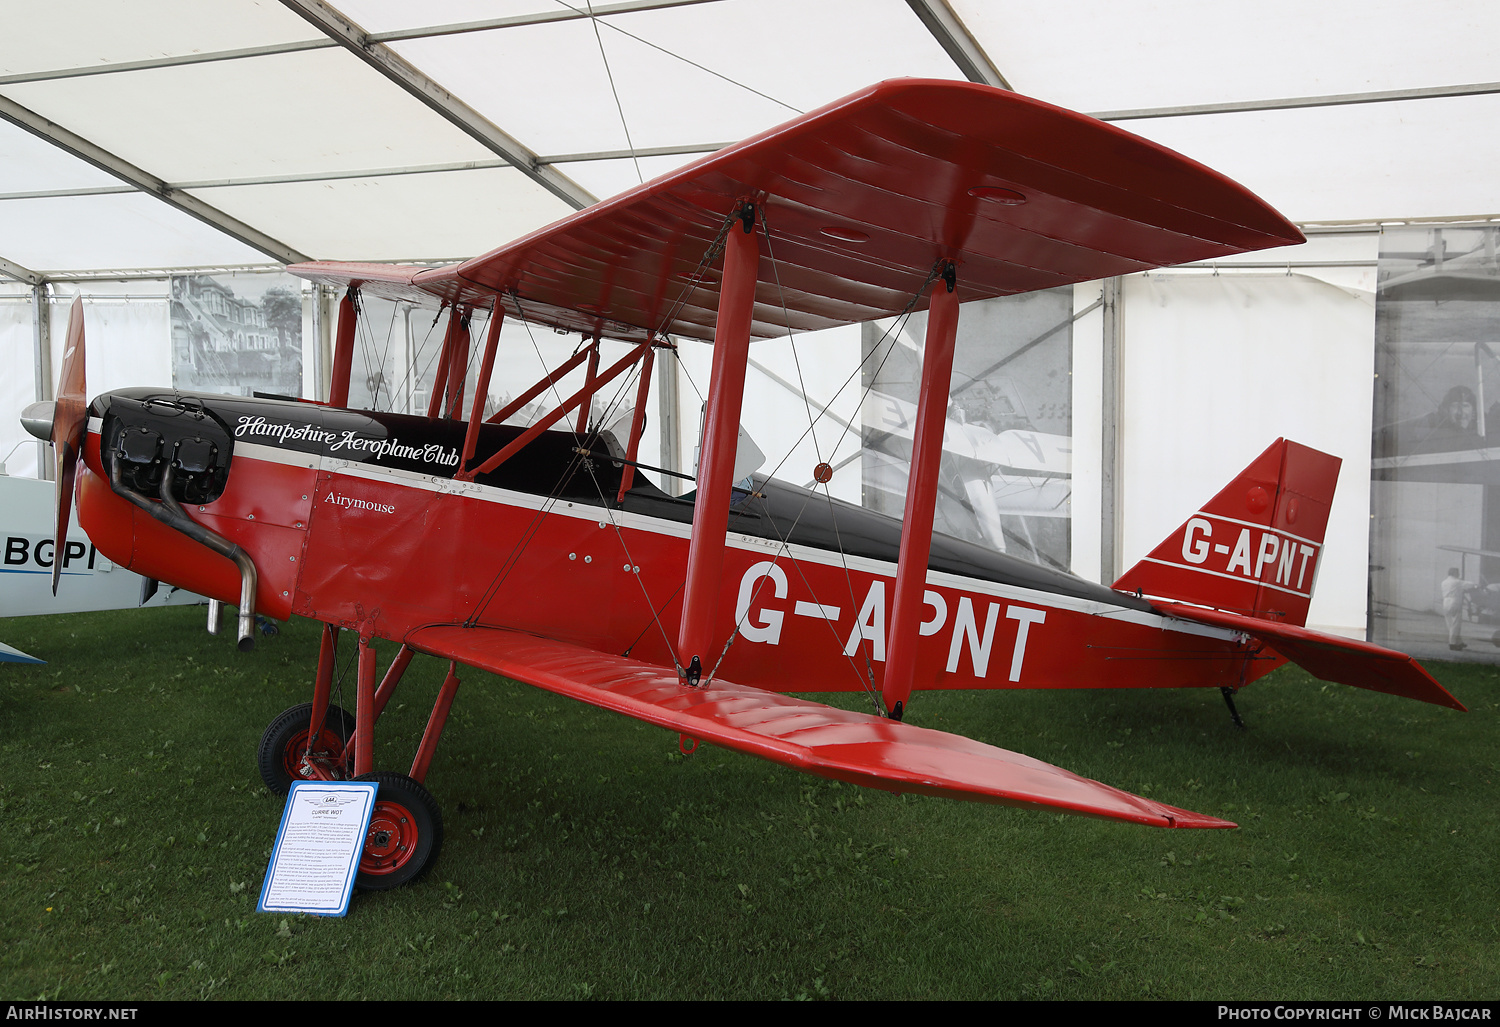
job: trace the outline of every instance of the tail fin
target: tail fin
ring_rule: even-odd
[[[1211,607],[1251,617],[1299,626],[1305,626],[1341,460],[1285,439],[1278,439],[1210,502],[1113,584],[1118,590]]]

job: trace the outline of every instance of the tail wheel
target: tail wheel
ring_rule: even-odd
[[[352,742],[355,731],[355,717],[337,705],[328,706],[323,728],[309,754],[308,741],[313,705],[309,703],[290,708],[273,720],[264,733],[258,751],[258,765],[264,783],[273,794],[286,795],[293,781],[303,780],[302,763],[305,753],[332,778],[345,779],[352,774]]]
[[[411,778],[395,772],[379,771],[360,776],[356,780],[377,782],[379,787],[356,880],[358,887],[367,890],[390,890],[419,879],[438,858],[443,838],[442,819],[437,801],[423,786]]]

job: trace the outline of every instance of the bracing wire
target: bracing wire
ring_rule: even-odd
[[[335,626],[333,678],[330,691],[330,703],[348,710],[349,706],[344,704],[343,687],[344,681],[349,672],[351,666],[357,662],[358,645],[342,647],[348,650],[344,655],[340,667],[340,647],[338,643],[342,630]],[[346,748],[349,740],[344,738]]]
[[[715,236],[700,258],[694,270],[689,274],[673,304],[661,319],[657,327],[657,335],[667,335],[666,329],[673,322],[693,291],[701,286],[704,277],[722,252],[729,229],[740,218],[740,209],[734,209],[726,216],[719,227]],[[700,406],[704,400],[703,395],[685,364],[679,359],[676,366],[682,370],[698,399]]]
[[[773,278],[787,329],[787,336],[798,378],[799,391],[802,397],[809,424],[809,431],[816,459],[821,463],[822,455],[815,428],[815,419],[812,413],[811,400],[808,394],[797,348],[797,334],[791,326],[791,317],[786,303],[785,294],[779,275],[779,266],[774,253],[773,235],[766,208],[763,204],[759,211],[764,228],[768,257],[773,274]]]
[[[879,349],[880,343],[886,341],[884,336],[845,381],[828,404],[824,405],[815,418],[812,412],[811,401],[806,389],[796,345],[796,333],[790,326],[791,319],[786,306],[784,289],[780,281],[779,272],[779,265],[775,257],[772,229],[763,207],[761,213],[761,221],[764,226],[767,245],[768,256],[783,312],[783,320],[787,325],[788,337],[797,369],[800,389],[809,421],[808,428],[793,445],[771,473],[770,477],[774,477],[776,473],[806,437],[811,434],[815,455],[818,460],[822,462],[821,448],[816,433],[816,421],[821,419],[828,412],[843,390],[853,379],[854,373],[859,373],[871,355]],[[858,622],[858,602],[854,594],[852,576],[842,542],[830,488],[826,482],[821,482],[822,490],[828,504],[830,521],[835,535],[835,545],[839,555],[848,592],[851,610],[855,611],[855,630],[862,636]],[[866,665],[866,673],[861,677],[849,653],[845,653],[866,691],[874,704],[877,714],[883,712],[881,702],[874,685],[874,675],[869,656],[862,643],[859,648]],[[939,263],[934,266],[927,279],[916,292],[886,334],[890,336],[893,329],[899,331],[900,326],[931,283],[941,272],[943,264]],[[762,502],[767,520],[780,539],[781,535],[770,515],[770,509]],[[811,593],[812,588],[799,564],[793,556],[792,562]],[[837,451],[849,429],[847,422],[831,452]],[[783,546],[787,546],[786,540],[795,529],[795,521],[782,540]],[[872,378],[872,384],[884,362],[883,357]],[[894,338],[891,347],[887,349],[886,358],[894,347]],[[833,630],[834,636],[837,642],[837,631]],[[868,386],[865,391],[866,396],[870,390]],[[800,510],[797,519],[802,518]],[[721,652],[720,661],[724,657]],[[728,643],[725,648],[727,653]]]
[[[366,379],[370,386],[369,409],[380,410],[380,392],[383,384],[386,389],[389,408],[394,411],[394,394],[385,380],[382,372],[386,364],[393,335],[398,305],[393,304],[391,322],[387,328],[385,345],[377,361],[375,354],[378,347],[375,341],[375,334],[367,316],[369,308],[362,294],[357,300],[358,308],[355,325],[366,372]]]
[[[440,307],[422,340],[414,349],[410,361],[403,370],[403,376],[399,384],[398,391],[404,393],[408,387],[417,385],[441,353],[441,346],[436,354],[429,358],[427,365],[419,370],[417,366],[422,350],[428,348],[432,333],[447,307]]]
[[[479,385],[476,376],[476,362],[481,361],[490,322],[494,316],[494,309],[490,309],[482,326],[475,326],[473,317],[474,311],[471,307],[469,331],[471,341],[465,368],[465,394],[472,390],[477,392]],[[464,403],[465,395],[460,395],[458,401],[461,412],[466,412],[471,408]],[[468,395],[469,401],[473,402],[473,395]],[[483,403],[480,408],[482,416],[484,408]]]
[[[357,339],[367,378],[373,365],[374,349],[373,334],[365,316],[368,308],[361,293],[357,289],[353,293],[353,301],[355,308],[354,334]],[[368,409],[377,409],[377,396],[371,394]],[[351,360],[350,374],[351,380],[354,374]]]
[[[580,466],[588,472],[600,497],[602,508],[618,539],[633,576],[641,589],[648,608],[668,650],[676,661],[675,653],[659,617],[659,609],[650,596],[614,512],[611,502],[594,471],[592,460],[581,453],[577,453],[553,491],[538,510],[492,581],[478,601],[468,620],[470,624],[475,623],[497,594],[504,581],[515,567],[559,499],[562,487],[572,478]],[[640,370],[638,366],[633,374],[624,375],[604,409],[601,424],[609,422],[609,417],[618,407],[631,383],[637,381]],[[522,309],[519,296],[512,292],[512,298],[539,361],[545,366],[545,359]],[[558,387],[558,381],[548,383],[555,403],[560,406],[564,401]],[[587,449],[575,428],[569,427],[577,449]],[[592,395],[588,401],[592,408]]]
[[[712,681],[729,650],[749,615],[749,611],[758,598],[768,576],[762,576],[757,583],[750,602],[738,619],[734,630],[730,634],[705,680],[705,684]],[[792,556],[786,540],[796,528],[806,510],[809,500],[805,500],[784,537],[778,529],[768,509],[765,510],[766,521],[782,544],[772,561],[773,570],[778,564],[784,552],[788,557],[806,583],[806,577]],[[777,269],[771,244],[771,229],[761,209],[762,232],[766,236],[768,250],[779,290],[779,273]],[[807,399],[804,382],[803,395],[811,427],[812,423],[811,404]],[[710,248],[710,252],[722,247],[722,241],[725,233],[722,228],[714,246]],[[784,321],[791,321],[786,309],[783,295],[782,305]],[[796,354],[795,339],[791,337],[794,359]],[[799,383],[801,379],[800,361],[798,365]],[[793,335],[789,326],[789,338]],[[816,439],[814,435],[814,444],[816,450]],[[813,591],[809,583],[809,592]]]
[[[582,457],[576,454],[550,493],[535,513],[490,583],[477,601],[466,623],[473,625],[487,608],[538,532],[558,500],[562,489],[575,473]],[[512,298],[545,373],[545,360],[520,307],[519,297],[512,292]],[[561,405],[562,400],[554,381],[551,386],[555,400]]]
[[[667,650],[673,655],[674,666],[676,662],[675,650],[660,620],[660,610],[665,609],[665,604],[659,607],[653,601],[640,575],[639,568],[631,552],[623,531],[616,518],[611,498],[607,495],[595,472],[593,462],[590,458],[582,457],[582,465],[589,474],[600,497],[601,505],[625,555],[630,572],[635,579],[652,614],[652,622],[657,626]],[[602,426],[608,424],[621,403],[630,385],[637,382],[643,370],[643,363],[638,363],[631,374],[623,376],[612,397],[605,405],[598,425]],[[580,440],[574,430],[575,443],[581,448],[590,448],[584,445],[587,440]],[[554,382],[552,386],[555,396],[561,401]],[[587,437],[597,437],[597,430]],[[534,337],[532,337],[533,347],[537,349]],[[638,636],[631,648],[640,641]],[[591,407],[593,397],[589,397]],[[683,669],[678,665],[679,672]]]
[[[805,111],[744,83],[729,77],[675,52],[632,33],[611,22],[603,22],[605,26],[635,41],[706,73],[736,87],[747,91],[799,115]],[[581,14],[586,13],[562,0],[554,0],[560,5]],[[599,21],[598,16],[593,15],[591,2],[587,14],[597,25]]]
[[[387,365],[394,336],[397,318],[400,311],[400,303],[391,303],[391,319],[387,327],[385,344],[382,350],[377,371],[381,376],[377,383],[377,393],[380,384],[385,384],[389,409],[394,413],[395,407],[395,393],[390,390],[389,383],[384,381],[383,370]],[[372,409],[378,409],[378,404],[372,396]]]
[[[766,520],[781,545],[777,558],[772,561],[774,567],[781,553],[785,553],[789,564],[793,567],[814,601],[819,599],[801,564],[791,550],[792,544],[789,540],[810,500],[805,501],[797,517],[784,535],[780,532],[766,505],[762,503]],[[856,677],[873,702],[877,715],[883,715],[878,693],[874,687],[873,667],[863,644],[865,640],[861,631],[859,649],[866,665],[864,675],[854,662],[851,654],[846,651],[844,655]],[[754,606],[767,579],[763,577],[757,584],[745,613],[737,622],[731,641],[748,618],[750,609]],[[855,617],[855,629],[859,631],[858,618],[858,602],[853,598],[852,583],[846,562],[844,568],[846,580],[850,582],[851,609]],[[833,622],[824,619],[836,645],[842,650],[844,645]],[[718,659],[721,663],[729,647],[727,642]],[[844,556],[839,542],[841,559]],[[710,672],[708,679],[713,678]],[[719,666],[716,662],[714,670]]]
[[[865,386],[860,398],[861,406],[867,397],[885,362],[894,350],[896,343],[895,337],[904,326],[916,304],[929,286],[941,272],[941,261],[929,275],[902,311],[893,319],[891,324],[836,391],[831,399],[823,406],[818,415],[819,420],[836,403],[839,397],[875,354],[879,352],[883,344],[890,342],[871,376],[871,385]],[[774,476],[811,429],[810,427],[797,440],[769,476]],[[850,429],[846,424],[830,451],[835,453]]]
[[[644,184],[644,178],[622,105],[599,29],[599,20],[594,14],[591,0],[586,0],[588,11],[588,18],[592,27],[617,109],[628,148],[640,183]]]

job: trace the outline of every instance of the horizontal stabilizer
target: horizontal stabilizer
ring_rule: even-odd
[[[672,670],[562,642],[495,628],[467,628],[455,625],[420,628],[404,640],[419,651],[460,662],[604,708],[699,739],[825,777],[898,793],[908,792],[1085,815],[1163,827],[1233,828],[1230,822],[1157,803],[1078,776],[1037,760],[959,736],[832,707],[718,679],[698,689],[682,685]]]
[[[1371,644],[1344,638],[1292,625],[1216,610],[1162,603],[1156,605],[1164,614],[1184,620],[1237,630],[1266,642],[1279,653],[1320,679],[1418,700],[1462,711],[1467,709],[1434,679],[1411,656]]]

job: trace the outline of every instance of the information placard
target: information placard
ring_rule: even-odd
[[[376,782],[293,782],[290,790],[257,909],[262,912],[299,912],[324,916],[346,915],[378,788]]]

